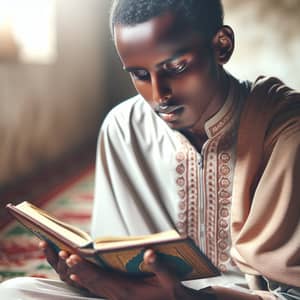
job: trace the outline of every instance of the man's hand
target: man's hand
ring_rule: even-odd
[[[81,259],[78,255],[70,254],[65,251],[60,251],[58,255],[53,250],[47,243],[41,241],[40,246],[44,251],[48,261],[59,275],[61,279],[71,285],[81,289],[93,296],[103,297],[107,299],[121,300],[125,299],[136,300],[211,300],[219,299],[226,300],[255,300],[262,299],[257,295],[245,293],[230,289],[221,287],[215,287],[197,291],[188,288],[182,285],[179,279],[162,264],[153,250],[147,250],[144,255],[144,261],[154,273],[154,276],[145,278],[132,278],[125,274],[121,273],[105,271],[93,264]]]
[[[66,259],[70,256],[69,255],[66,251],[60,251],[58,255],[57,254],[44,240],[39,243],[39,247],[43,250],[45,255],[48,262],[54,269],[58,274],[61,280],[64,281],[73,287],[82,288],[79,284],[75,282],[70,279],[69,268],[66,263]]]
[[[59,275],[61,280],[72,286],[86,290],[96,296],[108,299],[153,300],[178,300],[215,299],[214,296],[202,291],[197,291],[184,287],[178,279],[159,262],[153,250],[147,250],[144,255],[144,261],[149,267],[155,275],[148,278],[133,278],[126,275],[115,272],[105,271],[93,264],[81,259],[78,255],[70,254],[65,251],[60,251],[58,255],[55,252],[46,242],[40,242],[40,246],[43,250],[49,263]]]
[[[214,295],[208,293],[203,291],[197,291],[184,287],[178,279],[159,262],[153,250],[146,250],[144,257],[144,262],[149,265],[155,276],[147,278],[132,278],[123,274],[112,272],[104,271],[96,266],[82,259],[78,255],[72,254],[65,260],[69,268],[70,279],[88,290],[93,294],[97,296],[104,297],[108,299],[129,299],[133,300],[137,299],[150,300],[177,300],[215,299]]]

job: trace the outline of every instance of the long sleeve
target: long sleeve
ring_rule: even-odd
[[[299,199],[300,189],[300,114],[299,104],[300,98],[299,94],[294,93],[277,80],[269,78],[265,83],[263,89],[259,87],[248,102],[248,110],[242,116],[237,155],[238,159],[235,176],[233,196],[232,228],[234,245],[232,250],[232,254],[239,267],[243,272],[254,275],[262,275],[270,280],[291,286],[300,287],[300,203]],[[266,113],[265,107],[273,108]],[[256,119],[255,123],[250,121]]]

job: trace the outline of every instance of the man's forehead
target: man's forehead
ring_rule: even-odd
[[[117,48],[123,48],[120,50],[129,50],[153,47],[164,47],[169,46],[174,47],[178,46],[180,47],[185,44],[189,44],[196,39],[200,39],[200,36],[188,26],[185,24],[172,13],[167,13],[151,19],[143,23],[135,25],[123,25],[117,24],[115,27],[115,40]]]

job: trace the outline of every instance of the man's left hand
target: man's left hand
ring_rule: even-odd
[[[73,254],[66,258],[66,262],[69,268],[70,279],[89,290],[92,294],[109,299],[129,299],[133,300],[137,299],[150,300],[178,300],[215,299],[215,296],[205,291],[198,291],[190,289],[182,285],[179,279],[170,272],[158,259],[153,250],[147,250],[144,255],[144,261],[149,267],[155,275],[147,278],[134,278],[115,272],[105,271],[98,267],[82,259],[77,255]]]

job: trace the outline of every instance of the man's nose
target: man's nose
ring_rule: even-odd
[[[156,76],[158,75],[151,77],[152,91],[152,98],[153,102],[160,104],[168,101],[172,96],[172,91],[170,86],[168,82],[160,76]]]

